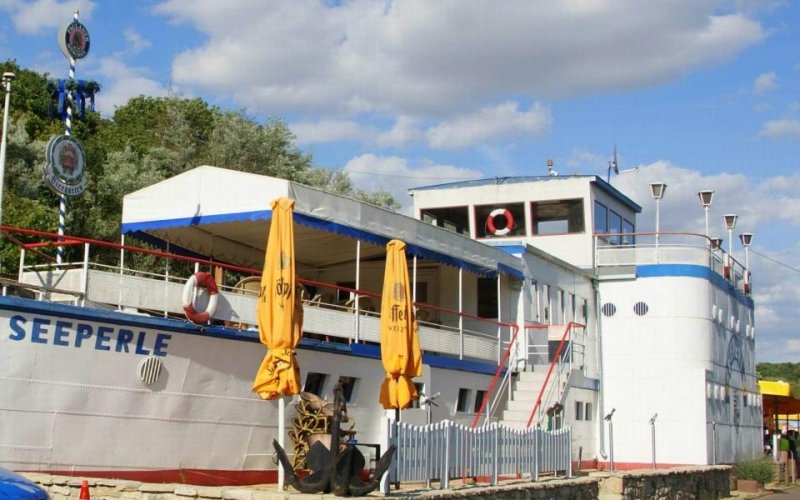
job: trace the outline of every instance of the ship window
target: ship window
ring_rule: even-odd
[[[584,418],[584,402],[580,401],[576,401],[575,404],[575,420],[583,420]]]
[[[608,234],[608,211],[607,207],[600,203],[595,200],[594,207],[594,232],[597,234]]]
[[[622,233],[622,217],[611,209],[608,216],[608,231],[611,235],[609,238],[609,243],[613,245],[617,245],[621,243],[620,233]]]
[[[526,229],[524,207],[523,203],[510,203],[501,205],[484,205],[475,207],[475,213],[476,235],[480,238],[497,237],[520,236],[525,235]]]
[[[478,302],[477,307],[478,316],[485,318],[498,318],[497,281],[493,278],[478,278],[477,297]]]
[[[477,392],[476,390],[476,395],[474,405],[474,413],[478,413],[480,410],[483,403],[483,401],[486,395],[486,391],[484,390],[478,390]]]
[[[635,236],[632,234],[635,233],[635,225],[627,220],[623,220],[622,227],[622,232],[626,234],[624,234],[621,239],[621,244],[626,245],[631,245],[635,244]]]
[[[424,222],[462,234],[469,236],[469,208],[465,206],[457,207],[435,208],[422,209],[421,213],[421,218]]]
[[[340,376],[337,383],[342,385],[343,395],[346,402],[350,403],[352,399],[357,380],[355,377],[349,376]]]
[[[537,281],[531,279],[531,316],[533,321],[537,323],[541,321],[540,304],[540,296],[539,285]]]
[[[420,399],[424,393],[424,385],[421,383],[416,383],[415,381],[414,386],[415,386],[418,397],[416,399],[412,400],[411,407],[414,408],[420,408]]]
[[[585,232],[583,205],[582,199],[572,199],[570,200],[563,200],[540,202],[531,202],[531,209],[532,234],[537,235],[568,234]]]
[[[322,393],[327,378],[327,374],[315,372],[309,372],[306,377],[305,385],[303,390],[316,395],[322,397]]]
[[[460,388],[459,390],[457,403],[456,407],[456,411],[461,412],[466,412],[468,408],[468,400],[470,396],[470,390],[466,388]]]
[[[585,409],[584,420],[589,421],[593,420],[592,406],[592,402],[586,402],[585,405]]]
[[[601,310],[604,316],[610,317],[614,315],[616,312],[616,306],[612,303],[606,303],[602,306]]]

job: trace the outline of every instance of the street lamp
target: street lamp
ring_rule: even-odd
[[[709,235],[709,208],[712,202],[714,191],[712,190],[704,190],[697,192],[701,203],[704,208],[705,216],[705,236],[708,237]]]
[[[723,216],[724,222],[728,232],[728,272],[731,277],[736,275],[730,271],[736,271],[730,268],[734,265],[733,259],[733,247],[732,232],[735,227],[737,219],[737,215],[733,214],[725,214]]]
[[[5,72],[2,76],[2,83],[5,91],[4,115],[3,120],[2,137],[0,137],[0,223],[2,219],[3,182],[6,159],[7,139],[8,131],[9,113],[11,89],[11,82],[15,79],[15,74],[11,72]]]
[[[739,235],[743,248],[744,246],[745,262],[745,282],[744,284],[746,293],[749,293],[750,285],[750,281],[749,274],[750,276],[749,263],[749,248],[752,242],[753,237],[753,233],[742,233]]]
[[[612,408],[611,412],[607,414],[604,418],[608,423],[609,447],[609,453],[610,469],[613,473],[615,469],[614,460],[613,431],[613,425],[612,418],[616,408]]]
[[[652,461],[652,467],[655,471],[656,467],[656,453],[655,430],[655,422],[658,414],[656,412],[649,421],[651,428],[651,439]]]
[[[660,201],[663,197],[668,184],[661,182],[656,183],[651,183],[650,185],[652,197],[656,200],[656,211],[655,236],[656,248],[658,245],[659,240],[660,222]]]
[[[720,250],[722,246],[723,240],[723,238],[717,237],[710,239],[712,248],[714,250]]]

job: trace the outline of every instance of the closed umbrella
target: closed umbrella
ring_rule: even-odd
[[[387,245],[387,255],[382,297],[380,332],[382,362],[386,375],[381,388],[379,401],[385,409],[401,409],[409,407],[412,401],[417,399],[417,392],[411,378],[421,376],[422,372],[421,352],[419,345],[418,328],[411,296],[405,250],[407,244],[398,240],[392,240]]]
[[[260,339],[268,351],[255,377],[252,390],[265,400],[279,399],[278,443],[283,448],[285,431],[285,402],[281,396],[291,396],[301,392],[300,374],[295,352],[302,336],[303,310],[301,301],[297,300],[294,249],[293,213],[294,201],[286,198],[278,198],[271,203],[272,215],[257,307],[257,315]],[[282,491],[284,482],[284,469],[278,468],[278,488]]]
[[[262,399],[271,400],[284,395],[291,396],[299,393],[301,389],[299,369],[296,359],[295,350],[302,336],[303,311],[301,302],[297,300],[295,268],[293,220],[292,213],[295,202],[287,198],[279,198],[272,202],[272,216],[257,308],[257,312],[260,340],[267,347],[268,351],[256,375],[252,389],[259,394]]]

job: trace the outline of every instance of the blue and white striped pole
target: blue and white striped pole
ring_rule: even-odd
[[[66,218],[66,195],[61,192],[59,201],[58,220],[58,231],[59,241],[62,241],[65,234]],[[66,105],[65,136],[71,136],[72,130],[73,100],[72,90],[66,89]],[[70,56],[69,61],[70,66],[69,71],[69,77],[71,81],[75,81],[75,69],[76,61],[74,57]],[[57,246],[56,261],[57,265],[63,264],[64,250],[64,246]],[[79,11],[75,10],[73,16],[74,21],[78,22]]]

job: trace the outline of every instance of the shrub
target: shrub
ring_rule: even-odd
[[[766,458],[739,462],[734,465],[734,474],[739,479],[750,480],[754,480],[762,484],[773,482],[775,475],[775,467],[771,459]]]

